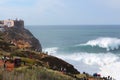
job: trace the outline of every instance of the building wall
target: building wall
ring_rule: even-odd
[[[4,26],[13,27],[14,25],[14,20],[4,20]]]
[[[17,21],[19,20],[15,20],[14,22],[14,26],[18,28],[24,28],[24,21],[22,20]]]
[[[24,28],[24,21],[22,20],[12,20],[8,19],[10,20],[0,20],[0,27],[6,27],[4,26],[11,27]]]

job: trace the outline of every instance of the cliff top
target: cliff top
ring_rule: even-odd
[[[17,21],[19,20],[14,20],[14,26],[11,27],[7,27],[3,26],[0,28],[0,32],[2,37],[5,41],[13,43],[17,48],[24,49],[30,49],[38,51],[40,51],[41,53],[42,49],[41,45],[38,39],[34,37],[32,33],[28,30],[24,28],[24,21],[21,20]]]
[[[23,70],[18,71],[17,75],[18,74],[22,75],[24,73],[30,77],[31,77],[30,74],[32,74],[37,70],[43,69],[39,75],[43,77],[44,79],[41,80],[52,80],[54,79],[59,80],[72,80],[74,79],[79,80],[83,79],[92,78],[92,80],[93,80],[97,79],[93,77],[88,74],[80,74],[80,73],[76,68],[75,70],[74,66],[61,59],[58,58],[44,53],[42,53],[42,48],[40,43],[32,34],[29,30],[25,29],[23,23],[20,22],[20,23],[16,21],[15,23],[14,21],[14,27],[9,27],[9,24],[8,27],[2,26],[1,28],[4,30],[0,31],[0,56],[1,58],[5,56],[7,56],[7,60],[6,65],[8,66],[4,68],[8,69],[8,70],[12,68],[12,71],[10,72],[11,76],[21,77],[13,74],[12,73],[16,72],[15,69],[17,69],[21,68]],[[1,60],[0,59],[0,63],[2,63],[3,61],[3,64],[1,64],[0,65],[0,67],[2,67],[1,65],[5,65],[4,60],[5,59]],[[48,73],[52,70],[53,74],[54,74],[51,79],[50,76],[52,75],[47,74]],[[20,62],[15,63],[16,61],[14,59],[19,57]],[[37,74],[35,75],[33,75],[33,77],[38,78],[37,72]],[[102,80],[104,79],[100,77],[96,80]],[[4,71],[4,73],[0,74],[2,76],[6,76],[3,74],[7,71]],[[55,75],[56,70],[58,74],[59,73],[61,74]],[[45,72],[44,76],[41,75],[42,72],[43,73]],[[64,75],[65,76],[69,76],[69,78],[67,77],[64,79]],[[22,77],[25,78],[24,80],[26,80],[26,77],[27,76]],[[23,67],[28,67],[25,69],[23,69]],[[17,64],[17,67],[13,66]],[[33,66],[35,66],[35,69],[33,69]],[[25,73],[25,71],[28,71],[28,73]],[[63,74],[62,77],[59,75]],[[0,24],[2,24],[1,21]],[[19,73],[20,71],[21,73],[21,74]],[[57,78],[55,77],[56,75],[57,77]],[[3,80],[5,79],[0,79]],[[30,73],[29,71],[30,69]],[[7,75],[6,77],[8,77]],[[34,78],[33,80],[35,80]],[[47,76],[47,79],[46,78]],[[59,78],[60,77],[62,78]]]
[[[24,28],[24,20],[20,20],[22,19],[18,20],[19,19],[14,20],[9,19],[7,20],[0,20],[0,27],[13,27]]]

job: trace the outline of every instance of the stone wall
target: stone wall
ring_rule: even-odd
[[[9,19],[7,20],[0,20],[0,26],[3,27],[11,27],[24,28],[24,21],[22,20],[13,20]]]
[[[14,26],[18,28],[24,28],[24,21],[22,20],[17,21],[19,20],[15,20],[14,22]]]

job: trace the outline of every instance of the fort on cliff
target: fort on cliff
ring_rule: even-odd
[[[40,44],[39,40],[34,37],[34,36],[29,30],[25,29],[24,24],[24,20],[19,19],[18,21],[18,19],[14,20],[9,19],[7,20],[0,20],[0,32],[2,36],[2,37],[5,41],[10,42],[16,46],[18,48],[23,49],[27,49],[39,51],[41,52],[42,50],[41,44]]]
[[[18,19],[14,20],[9,19],[7,20],[0,20],[0,27],[4,27],[2,28],[7,27],[11,27],[24,28],[24,21],[20,19],[19,21]]]

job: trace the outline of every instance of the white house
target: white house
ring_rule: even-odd
[[[9,20],[11,19],[7,20],[4,20],[4,26],[11,27],[15,26],[14,25],[14,20]]]

